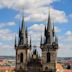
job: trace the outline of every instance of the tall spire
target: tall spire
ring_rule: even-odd
[[[25,27],[24,24],[24,16],[22,16],[22,21],[21,30],[23,31]]]
[[[17,46],[16,43],[16,35],[15,38],[15,48]]]
[[[58,44],[58,39],[56,35],[55,38],[55,43]]]
[[[26,37],[26,44],[28,44],[28,36],[27,25],[26,28],[25,32],[26,34],[25,33]]]
[[[47,31],[50,32],[51,30],[51,20],[50,16],[50,12],[49,10],[48,22],[47,27]]]
[[[55,36],[55,32],[54,25],[53,23],[53,30],[52,28],[53,38]]]
[[[30,38],[30,49],[32,46],[31,35]]]
[[[42,44],[42,34],[41,36],[40,47]]]
[[[20,26],[19,27],[19,38],[21,34]]]
[[[19,45],[26,45],[27,44],[26,33],[25,27],[24,24],[24,16],[22,16],[22,20],[21,29],[19,27]]]
[[[52,42],[52,32],[51,23],[50,12],[49,10],[48,20],[47,27],[47,31],[46,42],[47,44],[51,44]]]
[[[47,35],[46,24],[45,26],[44,35],[46,36]]]

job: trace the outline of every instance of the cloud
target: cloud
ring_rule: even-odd
[[[72,31],[69,31],[65,32],[65,34],[59,37],[59,40],[65,42],[65,43],[70,42],[72,41]]]
[[[0,43],[0,56],[15,56],[15,54],[14,45],[4,44],[5,43]]]
[[[10,8],[17,10],[16,9],[20,10],[18,11],[23,11],[22,8],[23,10],[23,6],[24,8],[24,13],[28,13],[28,14],[25,18],[26,21],[46,21],[48,17],[48,5],[49,5],[56,1],[57,2],[61,0],[0,0],[0,6],[4,8],[4,7],[7,8],[5,7]],[[64,23],[68,21],[68,20],[64,11],[57,10],[53,8],[50,8],[51,14],[52,17],[55,22],[57,22]],[[17,18],[20,16],[18,15],[15,17]]]
[[[9,26],[15,26],[17,24],[14,22],[8,22],[4,23],[0,23],[0,28],[6,27]]]
[[[32,15],[30,15],[26,18],[29,18],[26,20],[33,21],[47,21],[48,17],[48,8],[44,7],[46,8],[41,7],[43,8],[38,8],[34,10],[35,9],[27,11],[32,13],[30,14]],[[68,20],[64,11],[57,10],[52,8],[50,8],[51,21],[62,23],[68,22]]]
[[[27,14],[25,17],[25,21],[36,21],[34,22],[38,21],[47,22],[48,18],[48,7],[42,7],[38,8],[32,9],[33,8],[25,10],[25,14],[26,12]],[[51,21],[54,22],[60,23],[64,23],[68,22],[68,19],[64,11],[57,10],[52,8],[50,8]],[[18,19],[22,17],[20,16],[22,15],[18,14],[14,17]]]
[[[61,32],[61,29],[57,26],[55,26],[55,32]]]
[[[36,44],[39,45],[40,43],[40,39],[42,34],[43,36],[44,26],[45,28],[44,24],[34,24],[28,28],[29,32],[29,36],[33,37],[32,38],[32,42],[34,46]]]
[[[70,16],[68,17],[72,18],[72,13],[68,15]]]
[[[8,22],[7,25],[10,26],[15,26],[17,24],[14,22]]]
[[[44,31],[45,25],[43,24],[33,24],[32,26],[27,29],[32,30]]]
[[[0,6],[3,7],[12,8],[17,9],[15,8],[22,9],[24,8],[22,7],[27,8],[29,8],[34,7],[32,8],[37,7],[44,5],[48,5],[54,2],[55,1],[59,1],[57,0],[0,0]]]
[[[16,34],[11,31],[12,30],[7,29],[0,29],[0,40],[10,41],[14,40],[15,35]]]
[[[9,45],[6,44],[6,45],[2,43],[0,44],[0,48],[13,48],[13,46]]]
[[[62,36],[60,36],[59,41],[59,45],[58,56],[69,57],[71,57],[72,53],[72,49],[71,51],[72,47],[72,31],[69,31],[65,32],[66,33]]]

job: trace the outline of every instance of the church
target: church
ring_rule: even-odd
[[[28,31],[26,26],[25,28],[24,17],[23,15],[22,20],[21,27],[19,27],[19,36],[17,41],[15,37],[15,43],[16,57],[16,65],[15,72],[56,72],[56,65],[57,61],[56,58],[57,60],[56,56],[57,58],[58,43],[58,39],[55,33],[54,26],[55,25],[51,24],[51,17],[49,12],[47,23],[44,30],[44,37],[41,36],[40,47],[42,52],[42,56],[40,57],[38,54],[37,50],[35,48],[32,54],[32,44],[31,37],[29,42],[28,37]],[[18,40],[18,44],[17,42]]]

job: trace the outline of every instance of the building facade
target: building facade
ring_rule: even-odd
[[[24,20],[24,15],[22,18],[22,24],[20,28],[19,29],[19,35],[18,44],[16,44],[16,37],[15,39],[15,43],[16,57],[16,67],[15,71],[18,72],[56,72],[56,63],[57,59],[56,61],[57,54],[58,44],[58,40],[55,34],[54,27],[55,26],[51,24],[50,12],[48,18],[47,26],[45,26],[44,35],[44,37],[41,36],[41,38],[40,47],[42,51],[42,57],[39,57],[38,53],[36,49],[33,50],[33,54],[32,52],[32,48],[31,37],[29,42],[28,38],[28,34],[27,27],[25,27]]]

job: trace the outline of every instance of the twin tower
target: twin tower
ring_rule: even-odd
[[[44,34],[44,38],[41,37],[40,47],[42,51],[42,55],[41,58],[38,54],[37,50],[35,48],[32,53],[32,47],[31,38],[29,42],[28,38],[28,34],[27,27],[25,27],[24,22],[24,15],[22,19],[22,24],[20,28],[19,29],[19,35],[18,42],[16,45],[16,40],[15,38],[15,43],[16,57],[16,66],[15,71],[18,72],[56,72],[56,63],[57,59],[56,61],[57,57],[56,59],[57,55],[58,44],[58,40],[55,34],[54,28],[54,24],[52,28],[51,25],[52,27],[51,23],[51,20],[50,15],[49,13],[48,19],[47,26],[45,26]]]

